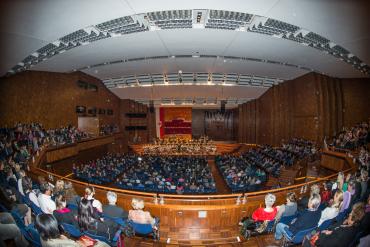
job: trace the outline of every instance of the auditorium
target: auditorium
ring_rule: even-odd
[[[93,247],[153,246],[244,247],[370,247],[370,2],[366,0],[126,0],[2,0],[0,7],[0,246],[21,247]]]

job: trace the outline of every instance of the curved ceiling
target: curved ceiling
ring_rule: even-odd
[[[80,1],[74,0],[52,1],[41,0],[27,1],[10,0],[1,2],[0,50],[2,55],[0,66],[0,74],[13,73],[26,69],[65,72],[79,70],[104,80],[149,74],[168,74],[180,71],[191,73],[242,74],[272,78],[279,80],[291,79],[309,72],[314,71],[336,77],[365,77],[369,75],[370,53],[370,18],[368,14],[370,10],[368,1],[334,0],[266,0],[262,1],[242,0],[217,1],[213,0],[189,0],[185,1],[163,0],[152,1],[138,0],[101,0]]]

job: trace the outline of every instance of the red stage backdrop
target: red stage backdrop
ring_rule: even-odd
[[[161,121],[160,130],[160,137],[165,138],[171,136],[178,136],[182,138],[191,138],[192,134],[192,108],[190,107],[178,108],[180,107],[160,107],[160,123]]]

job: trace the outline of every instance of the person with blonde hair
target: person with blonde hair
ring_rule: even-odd
[[[337,190],[335,189],[339,189],[342,190],[343,188],[345,177],[344,179],[344,174],[343,172],[339,172],[337,177],[337,181],[332,185],[332,191]]]
[[[85,193],[84,198],[91,202],[91,205],[100,213],[102,213],[103,212],[102,207],[102,205],[100,201],[94,198],[95,194],[95,189],[92,187],[86,187],[85,189]]]
[[[59,179],[59,180],[56,181],[55,186],[53,190],[54,197],[56,197],[60,195],[64,195],[65,193],[65,185],[64,181]]]
[[[307,204],[309,200],[309,198],[313,196],[314,194],[318,194],[320,197],[321,198],[320,192],[320,188],[318,184],[313,184],[310,188],[310,193],[309,197],[308,195],[303,196],[298,202],[298,207],[300,211],[304,210],[307,206]]]
[[[142,199],[133,198],[131,203],[133,210],[130,210],[129,212],[128,219],[131,220],[136,223],[143,224],[150,224],[153,226],[154,226],[156,222],[155,220],[148,211],[143,211],[144,207],[145,207],[144,202]]]
[[[334,218],[338,215],[343,202],[343,191],[339,190],[337,190],[334,196],[334,199],[332,205],[329,207],[327,207],[322,211],[320,221],[319,219],[318,226],[320,226],[324,221],[329,220]]]

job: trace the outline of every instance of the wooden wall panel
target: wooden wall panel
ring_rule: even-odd
[[[339,79],[314,73],[310,73],[293,80],[287,81],[268,90],[259,98],[253,101],[248,102],[239,107],[239,123],[240,127],[238,139],[251,143],[278,145],[284,140],[288,140],[293,137],[299,137],[316,141],[321,144],[324,136],[333,136],[344,126],[352,126],[356,123],[370,118],[370,79]]]
[[[341,79],[341,84],[343,96],[343,119],[344,117],[343,125],[347,127],[351,126],[370,117],[370,79]]]
[[[113,115],[96,115],[99,119],[100,124],[109,124],[118,123],[118,115],[119,99],[107,89],[99,79],[92,77],[81,72],[77,72],[68,74],[64,73],[59,73],[35,71],[27,71],[7,78],[0,78],[0,126],[7,125],[12,126],[17,122],[21,122],[25,123],[36,122],[42,123],[47,128],[54,128],[71,124],[77,126],[77,115],[75,111],[76,106],[97,107],[95,108],[113,109]],[[78,79],[95,85],[99,88],[97,92],[86,90],[78,87],[77,83]]]

